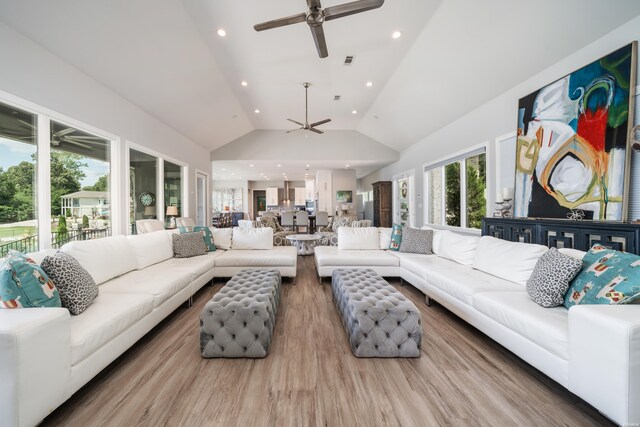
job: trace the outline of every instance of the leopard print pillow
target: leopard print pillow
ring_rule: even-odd
[[[432,253],[433,230],[425,230],[408,227],[402,227],[402,235],[399,252],[431,255]]]
[[[555,248],[551,248],[542,255],[536,264],[532,273],[526,284],[526,288],[529,295],[536,303],[545,308],[556,307],[564,304],[564,297],[569,288],[570,283],[583,267],[583,261],[561,253]]]
[[[194,233],[172,234],[174,255],[175,258],[187,258],[206,254],[208,250],[204,240],[203,234],[199,232],[192,232]]]
[[[99,289],[91,275],[85,270],[75,258],[70,255],[63,252],[58,252],[51,256],[45,257],[41,264],[41,268],[53,282],[59,293],[61,301],[63,307],[67,308],[72,315],[79,315],[87,309],[98,295]]]

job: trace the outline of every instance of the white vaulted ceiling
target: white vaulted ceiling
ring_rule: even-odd
[[[639,14],[640,4],[637,0],[539,0],[535,3],[509,0],[389,0],[379,9],[329,22],[324,26],[329,52],[329,58],[318,59],[307,24],[299,24],[258,33],[251,28],[256,23],[305,11],[305,0],[227,0],[87,0],[25,1],[0,0],[0,20],[204,147],[214,150],[256,129],[284,130],[292,128],[285,118],[304,120],[304,80],[313,83],[309,91],[309,121],[333,118],[322,130],[354,130],[399,151],[535,74]],[[337,5],[349,0],[323,0],[323,6]],[[345,55],[355,55],[352,66],[343,65]],[[392,31],[403,31],[401,39],[392,40]],[[228,35],[221,39],[215,32],[223,27]],[[341,101],[333,101],[334,95],[341,95]]]

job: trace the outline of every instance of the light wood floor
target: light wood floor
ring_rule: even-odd
[[[401,286],[398,279],[391,282],[418,306],[422,315],[424,333],[421,359],[358,359],[352,356],[343,328],[331,298],[330,284],[318,285],[311,257],[298,257],[297,285],[285,282],[270,354],[266,359],[201,359],[199,352],[199,313],[203,306],[225,282],[204,288],[197,294],[193,308],[180,308],[45,420],[43,425],[86,426],[102,425],[125,426],[303,426],[307,425],[354,426],[400,425],[405,426],[473,426],[477,425],[558,426],[612,425],[593,408],[437,304],[427,308],[422,294],[410,285]]]

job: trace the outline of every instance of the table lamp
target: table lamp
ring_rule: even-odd
[[[166,212],[166,216],[170,218],[169,228],[176,228],[176,224],[175,219],[178,215],[178,210],[177,206],[168,206]]]

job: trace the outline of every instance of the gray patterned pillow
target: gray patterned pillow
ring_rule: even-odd
[[[51,279],[58,290],[63,308],[67,308],[72,315],[78,315],[85,311],[98,295],[99,289],[91,275],[85,270],[75,258],[68,254],[59,251],[52,256],[46,256],[40,266],[47,275]]]
[[[338,228],[344,226],[351,226],[352,222],[351,218],[347,216],[344,216],[340,217],[334,217],[331,225],[332,229],[332,231],[337,232]]]
[[[432,253],[433,230],[425,230],[408,227],[402,227],[402,239],[400,245],[399,252],[422,254],[431,255]]]
[[[570,282],[580,271],[583,265],[582,261],[573,257],[561,253],[555,248],[550,248],[547,252],[540,257],[531,275],[526,284],[527,291],[530,297],[538,304],[543,307],[548,308],[563,305],[564,300],[564,296],[569,288]]]
[[[198,232],[192,233],[174,234],[172,235],[174,256],[177,258],[187,258],[206,254],[208,251],[207,245],[205,243],[202,233]]]

